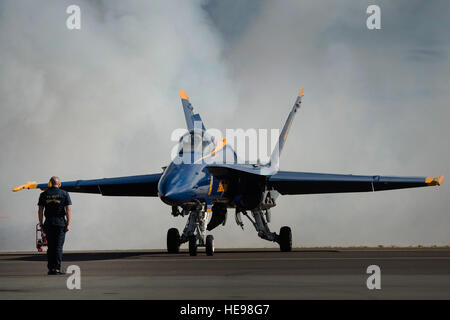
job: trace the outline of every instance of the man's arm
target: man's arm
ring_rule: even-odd
[[[65,208],[67,224],[65,231],[68,232],[70,228],[71,212],[71,205],[67,205]]]
[[[38,215],[39,223],[42,229],[43,225],[43,216],[44,206],[39,205],[38,210]]]

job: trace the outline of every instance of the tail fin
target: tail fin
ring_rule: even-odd
[[[195,129],[200,129],[204,131],[205,127],[201,118],[199,114],[194,114],[192,105],[189,101],[189,98],[184,90],[179,90],[184,112],[188,131],[190,132],[194,130]]]
[[[281,153],[287,138],[288,133],[293,121],[296,114],[301,105],[301,101],[304,94],[304,88],[302,87],[298,95],[294,105],[285,123],[281,133],[278,140],[277,144],[271,156],[270,163],[270,167],[274,169],[278,170],[279,164],[279,157]]]

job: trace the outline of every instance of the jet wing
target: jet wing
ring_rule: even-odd
[[[157,186],[162,173],[157,174],[153,174],[132,176],[109,178],[86,180],[80,180],[64,182],[61,183],[61,189],[69,192],[86,193],[101,194],[104,196],[157,196]],[[18,191],[24,189],[33,189],[37,188],[43,190],[48,188],[48,183],[43,183],[39,184],[35,182],[28,182],[27,184],[14,188],[13,191]]]
[[[384,176],[375,176],[353,175],[298,172],[279,171],[269,178],[268,184],[282,194],[314,194],[333,193],[356,192],[367,192],[387,190],[441,185],[445,176],[433,177],[406,177]]]
[[[258,167],[254,167],[251,165],[247,165],[239,164],[241,165],[231,164],[214,164],[212,165],[208,165],[207,168],[211,175],[215,177],[222,178],[234,176],[241,176],[248,175],[261,177],[265,177],[265,175],[261,173],[261,169]]]

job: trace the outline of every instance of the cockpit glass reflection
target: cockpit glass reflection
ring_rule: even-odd
[[[211,139],[209,139],[205,136],[198,134],[185,134],[180,141],[180,149],[179,154],[181,155],[184,153],[189,153],[193,152],[207,154],[214,150],[214,144]]]

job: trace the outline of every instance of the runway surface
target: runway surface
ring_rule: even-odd
[[[76,265],[81,268],[81,290],[69,290],[65,284],[69,276],[47,276],[46,271],[46,255],[35,253],[0,253],[0,299],[450,299],[450,248],[431,249],[296,249],[286,254],[274,249],[242,249],[218,250],[213,257],[207,257],[203,251],[195,258],[184,252],[172,256],[161,250],[135,251],[69,252],[64,253],[63,266]],[[368,290],[366,283],[369,276],[366,272],[369,265],[378,265],[381,270],[381,290]]]

